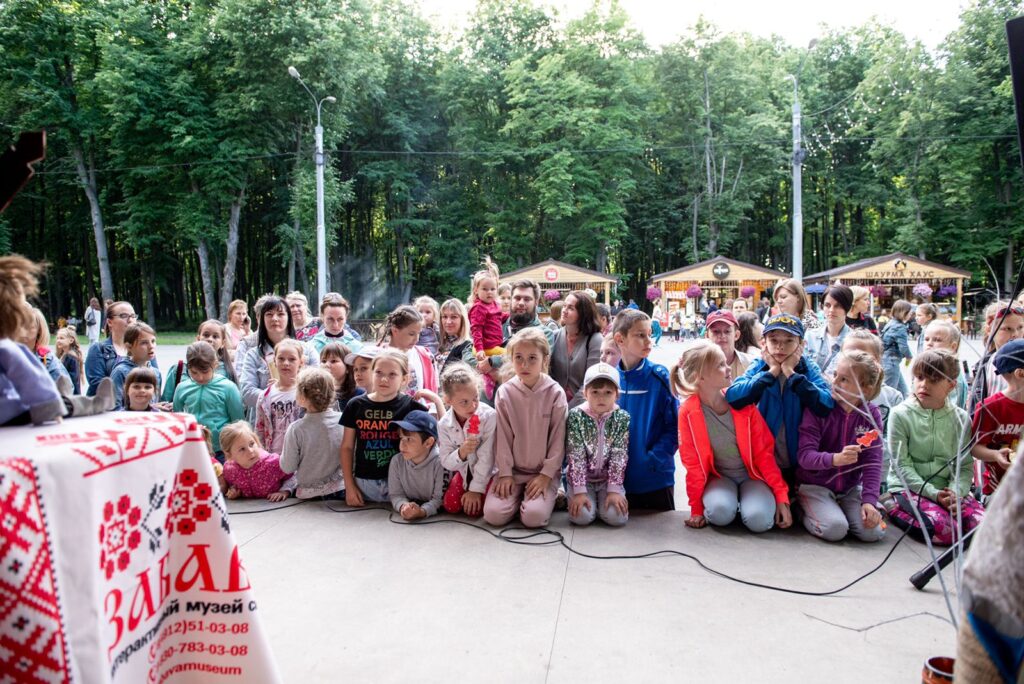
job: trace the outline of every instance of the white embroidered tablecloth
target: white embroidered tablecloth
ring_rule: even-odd
[[[279,676],[258,615],[257,605],[235,541],[201,432],[192,416],[161,413],[110,413],[95,417],[69,420],[59,425],[0,429],[0,682],[114,682],[130,684],[173,682],[279,682]]]

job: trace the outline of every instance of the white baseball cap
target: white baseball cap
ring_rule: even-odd
[[[600,362],[588,368],[585,375],[583,384],[584,388],[588,387],[591,383],[599,379],[606,379],[612,382],[618,389],[620,386],[619,373],[617,369],[606,363]]]
[[[350,366],[354,364],[355,359],[360,357],[368,359],[374,359],[383,349],[376,345],[364,345],[357,350],[346,355],[344,362],[345,364]]]

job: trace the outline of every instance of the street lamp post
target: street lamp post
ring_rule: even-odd
[[[793,148],[792,155],[792,233],[792,277],[799,281],[803,279],[803,241],[802,218],[802,162],[806,153],[801,146],[801,111],[798,96],[798,76],[793,76],[792,133]]]
[[[805,52],[801,60],[796,74],[787,76],[793,80],[792,125],[793,141],[792,166],[793,200],[792,214],[793,232],[792,277],[797,280],[802,280],[803,274],[803,240],[802,217],[802,163],[806,156],[806,150],[802,149],[801,112],[798,91],[799,78],[802,72],[807,53]],[[818,43],[815,38],[808,45],[808,52]]]
[[[336,99],[333,95],[318,99],[302,80],[298,71],[294,66],[288,66],[288,74],[298,81],[312,98],[316,109],[317,122],[315,129],[315,144],[314,161],[316,166],[317,238],[317,281],[318,299],[322,300],[327,292],[327,275],[328,271],[325,226],[323,128],[321,124],[321,109],[324,102],[335,103]]]

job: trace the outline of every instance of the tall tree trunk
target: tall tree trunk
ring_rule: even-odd
[[[698,222],[700,199],[700,194],[698,193],[694,198],[692,205],[692,242],[694,263],[699,262],[698,231]]]
[[[89,204],[96,250],[99,265],[101,286],[101,294],[103,299],[114,299],[114,289],[111,274],[103,219],[98,196],[94,160],[90,156],[87,164],[82,146],[78,144],[72,144],[71,150],[75,163],[79,181],[87,197]]]
[[[287,291],[291,292],[296,289],[295,285],[296,255],[296,249],[293,245],[292,253],[288,260],[287,271]]]
[[[603,273],[607,272],[607,244],[602,240],[597,250],[595,258],[595,270]]]
[[[1007,241],[1007,245],[1004,260],[1004,291],[1009,294],[1013,293],[1014,277],[1015,275],[1013,267],[1014,263],[1014,257],[1015,241],[1011,236]]]
[[[301,285],[297,288],[308,296],[310,283],[307,272],[305,250],[303,245],[299,244],[296,248],[296,257],[298,276]]]
[[[213,281],[213,269],[211,268],[208,244],[205,237],[201,237],[198,242],[197,247],[197,254],[199,259],[201,280],[202,284],[204,308],[207,319],[217,319],[217,295]]]
[[[229,229],[226,246],[226,254],[223,271],[220,305],[221,319],[226,320],[228,309],[232,299],[235,276],[235,269],[238,249],[240,213],[245,197],[245,185],[243,185],[230,207],[229,224]]]
[[[145,303],[146,317],[147,322],[153,327],[157,327],[156,320],[154,272],[151,260],[140,260],[148,266],[143,269],[142,277]]]

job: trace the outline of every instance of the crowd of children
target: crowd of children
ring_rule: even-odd
[[[676,454],[684,467],[690,528],[729,525],[736,519],[756,534],[798,523],[821,540],[879,541],[890,522],[946,545],[982,522],[984,495],[993,494],[1013,462],[1024,423],[1024,309],[1001,301],[986,311],[989,349],[970,396],[967,373],[958,360],[959,330],[927,308],[916,310],[923,330],[916,355],[909,348],[906,323],[915,312],[909,302],[897,301],[881,335],[863,321],[857,292],[838,285],[824,298],[835,315],[807,338],[799,284],[777,287],[777,314],[749,315],[742,327],[732,311],[713,311],[706,319],[707,339],[689,343],[671,370],[651,361],[652,319],[634,307],[610,314],[594,305],[569,307],[569,317],[591,311],[601,354],[569,388],[549,375],[553,336],[526,304],[540,293],[530,280],[504,286],[491,262],[472,277],[470,303],[423,297],[390,313],[375,344],[367,344],[347,323],[349,304],[336,292],[324,297],[318,319],[304,320],[300,342],[287,301],[270,295],[256,305],[257,331],[245,337],[215,320],[204,321],[181,361],[162,374],[155,360],[157,334],[125,309],[111,351],[92,364],[92,372],[109,375],[95,406],[73,403],[71,379],[83,380],[83,357],[72,337],[58,335],[58,350],[73,363],[38,365],[46,357],[29,353],[36,367],[22,369],[16,341],[0,348],[8,369],[0,380],[21,390],[19,402],[0,404],[4,423],[37,422],[57,415],[106,409],[111,387],[116,408],[127,411],[171,410],[193,414],[209,431],[227,498],[336,498],[358,508],[372,502],[390,505],[406,521],[446,512],[480,518],[492,525],[546,526],[561,498],[572,524],[625,526],[633,510],[675,510]],[[35,286],[18,272],[6,275],[4,310],[21,312],[5,336],[28,342],[37,316],[22,303]],[[50,394],[32,386],[52,378],[61,391]],[[912,359],[910,388],[899,370],[905,359]]]

